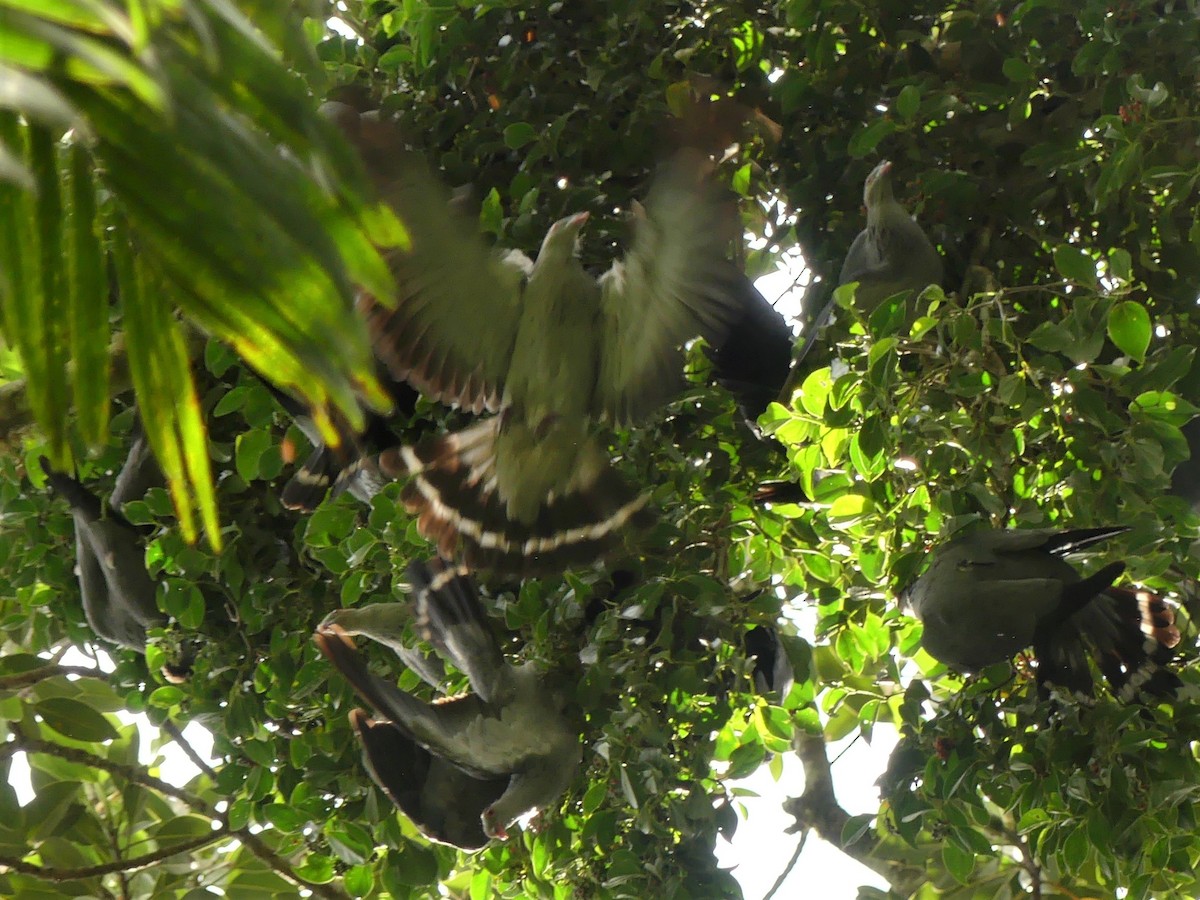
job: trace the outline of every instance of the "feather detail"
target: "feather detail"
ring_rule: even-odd
[[[591,473],[581,466],[563,490],[546,494],[531,523],[512,517],[510,507],[498,486],[495,447],[500,418],[492,418],[452,434],[384,453],[379,459],[380,470],[393,477],[411,476],[400,496],[407,510],[416,517],[419,532],[434,543],[441,557],[461,559],[467,566],[524,575],[560,571],[566,565],[591,561],[614,547],[623,528],[645,526],[651,518],[645,508],[649,495],[636,493],[607,462]]]

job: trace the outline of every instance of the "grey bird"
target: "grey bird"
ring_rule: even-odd
[[[145,563],[145,534],[125,518],[120,509],[130,500],[141,499],[149,488],[162,483],[162,477],[144,436],[139,435],[134,441],[106,507],[98,496],[75,478],[53,470],[44,457],[39,461],[51,487],[69,503],[75,524],[76,564],[85,618],[96,635],[119,646],[144,652],[147,644],[146,629],[166,625],[167,617],[157,608],[157,583],[148,574]],[[186,678],[191,664],[185,659],[166,668],[163,673],[168,680],[180,681]]]
[[[1124,562],[1111,563],[1085,578],[1063,556],[1090,547],[1128,529],[1119,526],[1060,531],[1052,529],[979,529],[955,538],[934,550],[929,566],[901,595],[900,599],[923,624],[922,646],[931,656],[952,667],[970,672],[1007,660],[1031,644],[1035,651],[1038,685],[1054,684],[1084,696],[1092,696],[1093,681],[1087,659],[1089,648],[1115,696],[1128,702],[1141,693],[1159,696],[1171,694],[1181,685],[1177,676],[1166,667],[1180,638],[1170,606],[1151,592],[1112,586],[1124,569]]]
[[[472,692],[427,703],[400,690],[395,684],[371,673],[340,624],[322,624],[314,636],[319,648],[378,715],[374,720],[362,710],[351,712],[351,721],[360,738],[370,774],[408,817],[431,839],[474,850],[493,838],[506,839],[507,829],[522,813],[554,803],[569,786],[579,767],[582,755],[579,734],[568,716],[568,687],[531,664],[508,665],[486,619],[473,582],[463,570],[439,563],[411,565],[407,574],[414,591],[411,615],[417,630],[449,662],[468,676]],[[405,613],[386,609],[386,603],[360,617],[354,626],[361,635],[390,643]]]
[[[756,692],[763,697],[773,693],[780,699],[786,698],[794,684],[795,673],[777,628],[773,626],[757,625],[747,630],[743,637],[743,644],[746,655],[754,658],[752,677]]]
[[[867,210],[867,226],[857,235],[848,252],[839,276],[839,286],[856,281],[855,306],[868,315],[886,299],[903,291],[919,291],[931,284],[940,284],[943,277],[943,266],[941,258],[928,237],[894,196],[892,182],[892,163],[885,160],[877,165],[868,176],[864,185],[863,200]]]
[[[681,345],[698,334],[719,347],[744,298],[735,290],[740,274],[725,255],[729,241],[737,232],[732,208],[711,177],[708,160],[683,151],[660,171],[644,207],[634,203],[635,230],[631,250],[598,279],[588,275],[577,255],[577,241],[589,214],[570,215],[550,226],[535,262],[516,251],[489,252],[472,221],[448,207],[445,190],[411,155],[399,154],[386,198],[410,229],[412,247],[391,251],[390,263],[400,291],[394,311],[360,296],[377,355],[397,378],[406,379],[431,398],[476,414],[498,413],[459,431],[381,455],[381,467],[393,474],[411,476],[401,496],[423,535],[436,542],[440,554],[479,567],[521,574],[561,570],[566,563],[590,563],[608,549],[624,526],[645,518],[645,501],[612,467],[606,428],[631,425],[677,394],[683,385]]]

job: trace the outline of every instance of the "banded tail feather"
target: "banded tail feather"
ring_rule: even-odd
[[[416,517],[419,532],[434,543],[441,557],[460,560],[465,566],[522,575],[560,571],[567,566],[590,562],[616,546],[625,527],[643,527],[653,518],[645,508],[649,495],[636,493],[610,465],[582,465],[562,492],[547,492],[532,518],[513,514],[512,504],[497,489],[495,446],[500,418],[492,418],[454,433],[383,453],[379,460],[382,472],[393,477],[410,476],[400,496],[407,510]]]
[[[365,431],[357,435],[342,416],[335,416],[335,425],[341,442],[335,447],[326,444],[302,406],[290,398],[283,404],[314,448],[283,489],[280,500],[286,508],[307,512],[315,510],[327,497],[334,498],[347,492],[366,504],[392,479],[380,473],[375,458],[382,449],[399,446],[400,440],[392,430],[392,423],[412,418],[418,396],[412,388],[384,377],[381,371],[381,379],[394,403],[392,415],[385,416],[368,410]],[[278,399],[289,396],[275,389],[271,389]]]
[[[1173,649],[1180,643],[1181,635],[1175,623],[1175,613],[1160,596],[1146,590],[1125,588],[1111,588],[1105,593],[1112,601],[1115,614],[1121,626],[1110,647],[1100,648],[1099,666],[1114,693],[1123,701],[1132,701],[1137,695],[1166,696],[1174,694],[1181,685],[1179,677],[1168,668],[1174,657]]]

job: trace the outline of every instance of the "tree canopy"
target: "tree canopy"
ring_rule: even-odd
[[[735,779],[794,751],[805,765],[804,795],[780,799],[797,820],[886,877],[896,897],[1196,896],[1200,892],[1193,603],[1198,513],[1169,489],[1200,394],[1197,342],[1200,19],[1185,2],[814,2],[306,2],[0,2],[0,297],[3,301],[0,403],[0,770],[25,752],[37,797],[22,808],[10,783],[0,789],[0,892],[13,897],[295,897],[298,886],[324,897],[740,897],[712,850],[739,822]],[[833,320],[753,434],[693,346],[687,393],[651,422],[616,435],[622,473],[651,490],[658,522],[603,565],[521,582],[483,579],[486,606],[510,636],[508,652],[562,668],[582,711],[583,769],[561,801],[509,839],[469,856],[424,840],[366,775],[347,715],[354,698],[311,643],[313,628],[334,607],[400,598],[405,564],[432,553],[389,486],[368,507],[342,496],[301,517],[277,500],[302,437],[261,378],[310,400],[320,426],[383,402],[351,298],[355,284],[385,296],[391,284],[378,250],[406,241],[404,225],[375,203],[361,164],[315,110],[328,98],[389,114],[450,185],[471,184],[482,201],[480,226],[504,245],[535,251],[551,221],[586,209],[585,264],[607,263],[663,149],[692,126],[723,155],[719,174],[741,198],[744,269],[757,277],[798,247],[816,280],[804,309],[826,297],[862,218],[862,181],[880,159],[892,159],[897,194],[943,254],[946,283],[861,316],[843,287]],[[1128,578],[1179,604],[1181,695],[1156,706],[1041,698],[1023,657],[964,681],[918,649],[920,626],[894,600],[939,540],[970,521],[1021,527],[1129,526],[1090,561],[1125,559]],[[107,496],[133,438],[134,401],[169,482],[127,506],[171,626],[155,631],[145,655],[98,642],[82,615],[69,510],[44,488],[42,454]],[[825,744],[887,722],[901,730],[875,815],[851,817],[836,803]],[[176,742],[192,720],[212,730],[220,763],[179,787],[137,762],[139,743]],[[778,627],[796,679],[787,696],[755,691],[745,634],[759,624]],[[113,651],[112,674],[60,664],[68,646]],[[161,665],[185,641],[197,647],[190,681],[166,683]],[[378,670],[417,686],[388,652],[369,648]],[[815,632],[801,636],[781,611],[814,608]],[[119,708],[145,712],[162,734],[117,722]],[[768,480],[798,485],[805,496],[760,497]],[[416,416],[436,424],[454,414],[422,402]]]

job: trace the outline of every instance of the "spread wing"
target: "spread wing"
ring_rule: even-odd
[[[727,243],[738,233],[735,210],[709,176],[707,160],[693,152],[681,152],[667,165],[653,186],[644,208],[635,207],[636,223],[632,249],[601,278],[600,365],[594,413],[622,426],[669,400],[681,387],[682,343],[701,334],[713,345],[720,345],[741,309],[738,272],[726,258]]]
[[[394,167],[394,175],[383,189],[383,198],[397,213],[409,231],[411,247],[392,249],[387,256],[398,290],[396,309],[388,310],[369,295],[359,294],[358,306],[368,322],[376,353],[395,378],[406,380],[431,398],[475,412],[498,409],[520,315],[520,295],[532,262],[516,251],[500,254],[488,250],[473,221],[452,206],[450,194],[416,155],[406,152]]]

